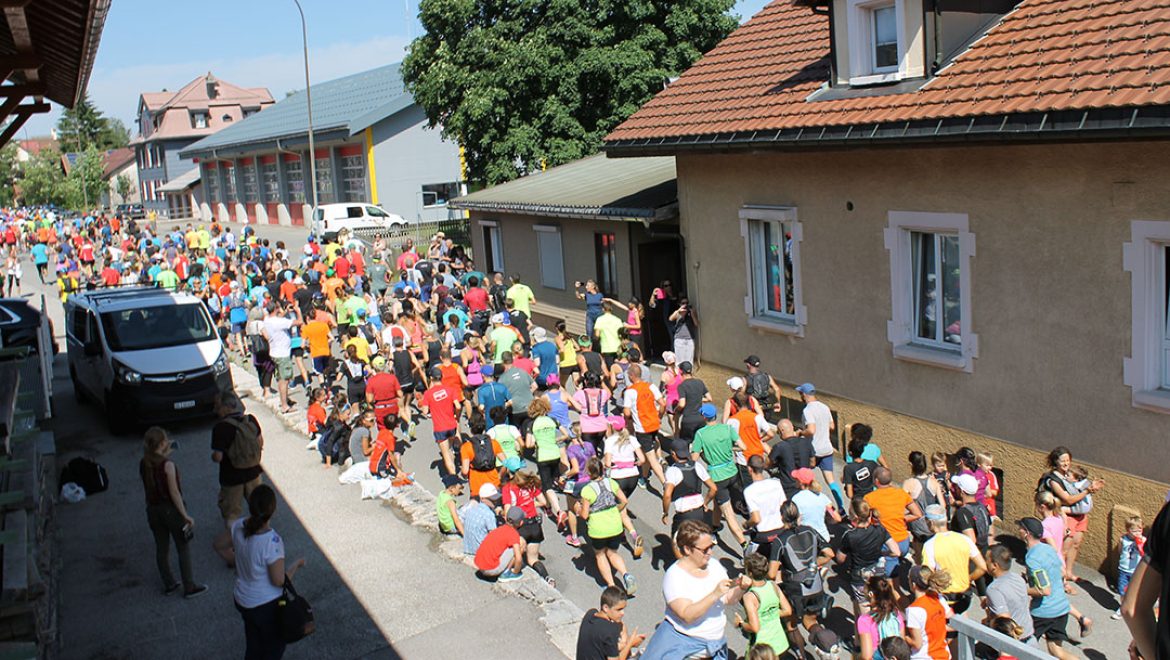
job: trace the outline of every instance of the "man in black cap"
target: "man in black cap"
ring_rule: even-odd
[[[780,403],[782,395],[781,388],[772,377],[761,369],[761,359],[755,354],[747,356],[744,361],[747,371],[747,393],[756,399],[760,405],[764,416],[767,421],[774,425],[779,422],[781,414]]]
[[[693,366],[691,362],[682,362],[679,366],[682,378],[678,388],[679,401],[678,405],[681,412],[679,426],[679,437],[689,443],[694,437],[697,430],[705,425],[705,419],[698,410],[703,403],[711,401],[711,397],[708,389],[703,381],[693,376]]]

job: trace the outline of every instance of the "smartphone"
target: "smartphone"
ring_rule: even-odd
[[[188,542],[192,540],[194,535],[193,528],[191,524],[185,524],[182,531],[184,538]]]

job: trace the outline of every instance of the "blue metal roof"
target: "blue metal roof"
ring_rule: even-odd
[[[414,105],[413,97],[406,90],[400,74],[400,63],[395,63],[312,86],[314,134],[344,131],[349,137],[381,120]],[[181,151],[183,158],[210,155],[213,150],[228,151],[278,139],[300,136],[307,138],[308,117],[305,91],[301,90],[249,117],[193,144]]]

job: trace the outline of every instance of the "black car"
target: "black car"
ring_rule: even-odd
[[[7,348],[28,346],[33,354],[38,354],[38,331],[42,322],[42,314],[26,300],[22,298],[5,298],[0,300],[0,344]],[[55,339],[52,339],[51,352],[56,355],[58,349]],[[54,337],[50,321],[50,337]]]
[[[139,203],[133,204],[121,204],[117,206],[116,213],[121,216],[132,219],[144,219],[146,216],[143,205]]]

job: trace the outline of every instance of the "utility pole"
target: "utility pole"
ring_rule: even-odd
[[[301,4],[298,0],[294,0],[301,18],[302,26],[303,48],[305,76],[308,129],[308,139],[310,156],[309,160],[312,198],[312,215],[315,215],[318,205],[318,196],[316,174],[316,160],[312,110],[307,37],[307,25]],[[311,217],[308,222],[313,222]]]

